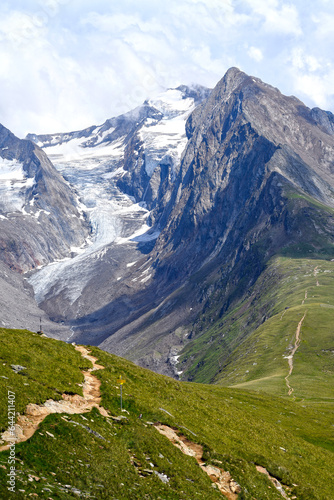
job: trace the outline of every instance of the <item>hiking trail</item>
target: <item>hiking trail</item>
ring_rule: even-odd
[[[316,266],[314,269],[313,274],[314,272],[314,276],[316,279],[316,286],[320,286],[317,276],[319,271],[318,270],[319,266]]]
[[[289,355],[284,357],[286,358],[284,359],[288,359],[289,368],[289,372],[285,379],[288,390],[288,395],[291,396],[294,390],[291,386],[289,382],[289,378],[293,372],[294,364],[293,365],[294,356],[300,345],[301,340],[300,337],[300,333],[303,322],[306,316],[306,310],[303,316],[299,322],[296,331],[295,338],[295,342],[293,347]]]
[[[200,445],[189,441],[185,436],[177,434],[175,430],[165,425],[160,424],[156,424],[155,427],[161,434],[168,438],[171,443],[182,451],[186,455],[194,457],[201,468],[210,478],[213,483],[215,483],[221,493],[230,500],[236,500],[242,488],[233,480],[229,472],[223,470],[222,468],[211,465],[206,465],[203,459],[203,447]]]
[[[18,415],[14,433],[12,433],[8,430],[1,435],[2,440],[10,443],[0,447],[0,452],[9,449],[12,443],[18,444],[27,440],[34,435],[40,424],[47,416],[53,413],[57,413],[80,414],[90,412],[94,406],[98,409],[102,416],[109,417],[107,410],[100,406],[101,400],[101,394],[100,389],[101,383],[99,379],[92,374],[93,371],[103,369],[104,367],[96,364],[97,358],[91,355],[89,350],[83,346],[75,346],[76,350],[81,353],[82,357],[92,362],[93,367],[86,371],[82,371],[84,376],[83,391],[83,396],[76,394],[74,395],[62,394],[62,400],[56,401],[51,399],[40,405],[30,403],[27,406],[24,415]]]

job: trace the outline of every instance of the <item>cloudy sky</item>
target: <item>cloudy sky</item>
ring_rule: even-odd
[[[30,132],[45,133],[76,130],[95,124],[133,108],[162,89],[185,84],[198,83],[212,88],[232,65],[277,87],[287,95],[296,95],[308,105],[334,111],[334,2],[330,0],[141,0],[0,0],[0,122],[21,137]]]

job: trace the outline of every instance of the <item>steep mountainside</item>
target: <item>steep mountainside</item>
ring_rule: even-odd
[[[294,256],[334,258],[332,213],[334,180],[333,171],[334,138],[329,126],[331,115],[324,112],[310,110],[294,97],[285,97],[277,90],[235,69],[231,68],[206,101],[192,113],[187,122],[188,143],[178,176],[171,191],[164,197],[158,223],[163,229],[151,254],[150,269],[156,301],[150,313],[143,308],[146,314],[104,341],[102,347],[139,361],[153,344],[158,362],[161,349],[156,347],[163,336],[181,347],[190,340],[189,349],[197,350],[199,359],[203,358],[203,349],[210,349],[197,340],[201,333],[196,326],[207,309],[205,329],[245,296],[265,267],[266,262],[277,253]],[[262,316],[257,316],[257,326],[262,322]],[[320,117],[328,120],[326,128]],[[151,358],[147,366],[154,365]],[[217,363],[216,372],[222,367]]]
[[[85,243],[85,239],[88,235],[88,227],[82,213],[79,209],[77,200],[75,195],[53,166],[44,152],[37,146],[30,141],[20,140],[4,127],[0,125],[0,189],[1,193],[0,210],[0,258],[11,268],[20,272],[25,272],[50,262],[55,259],[70,256],[71,247],[79,247]]]
[[[19,328],[24,327],[39,330],[41,317],[43,326],[49,333],[65,339],[69,336],[69,328],[51,322],[45,312],[39,308],[35,300],[33,289],[25,279],[24,273],[58,259],[69,258],[75,248],[85,245],[89,234],[89,228],[75,193],[53,166],[44,152],[30,141],[20,140],[4,127],[0,125],[0,295],[1,325]]]
[[[183,86],[176,89],[170,89],[131,112],[109,120],[99,127],[92,127],[86,131],[48,136],[29,136],[42,146],[58,169],[79,193],[93,230],[91,244],[71,260],[52,264],[43,268],[31,277],[30,282],[34,288],[37,300],[52,318],[70,323],[73,327],[73,339],[82,334],[86,327],[80,323],[87,323],[88,343],[100,343],[110,330],[109,323],[110,314],[116,319],[113,329],[124,325],[129,314],[129,307],[136,313],[127,296],[140,291],[150,279],[150,274],[143,269],[140,279],[134,279],[133,269],[145,261],[159,234],[159,228],[152,227],[151,210],[171,187],[178,173],[182,154],[187,142],[185,124],[190,112],[211,92],[201,87],[190,88]],[[117,304],[112,306],[117,312],[106,314],[101,308],[108,307],[115,297]],[[149,308],[152,301],[152,295],[145,299]]]

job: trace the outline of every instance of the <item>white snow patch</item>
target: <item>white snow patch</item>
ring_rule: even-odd
[[[164,115],[163,119],[158,121],[150,119],[146,120],[145,125],[141,128],[140,135],[145,147],[145,167],[148,176],[152,176],[155,169],[158,164],[164,161],[172,161],[173,166],[177,165],[180,161],[183,152],[187,143],[187,139],[185,129],[185,124],[189,115],[194,108],[194,100],[190,98],[183,99],[181,91],[174,89],[170,89],[160,94],[156,98],[149,101],[149,104],[159,110]]]
[[[129,263],[127,265],[128,269],[129,268],[135,265],[137,261]]]
[[[149,274],[149,275],[142,279],[141,282],[141,283],[145,283],[145,282],[149,281],[152,276],[152,274]]]
[[[25,202],[25,191],[34,185],[35,179],[27,177],[23,169],[23,164],[17,161],[16,159],[10,160],[0,157],[0,209],[4,212],[8,212],[23,211],[23,207]]]

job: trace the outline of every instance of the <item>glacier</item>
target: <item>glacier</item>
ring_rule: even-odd
[[[81,248],[72,248],[72,254],[60,261],[55,261],[48,265],[39,269],[27,278],[33,287],[38,304],[55,301],[60,297],[66,302],[66,314],[65,321],[80,317],[84,309],[81,299],[84,290],[89,284],[95,271],[97,260],[112,268],[112,286],[116,286],[126,278],[131,282],[137,282],[146,287],[154,273],[146,271],[138,275],[135,264],[141,256],[136,245],[152,242],[158,238],[160,232],[158,227],[150,227],[149,217],[150,213],[144,200],[145,196],[140,201],[122,191],[118,186],[118,182],[125,174],[124,159],[129,143],[133,136],[137,136],[145,152],[145,167],[147,175],[151,177],[159,164],[168,156],[172,161],[173,175],[180,162],[187,143],[185,124],[188,117],[197,104],[194,97],[187,97],[181,89],[169,89],[135,110],[115,119],[107,120],[102,126],[94,126],[83,131],[43,136],[29,134],[29,138],[42,147],[56,168],[76,193],[81,214],[88,218],[91,229],[91,236]],[[134,149],[133,156],[138,153]]]

